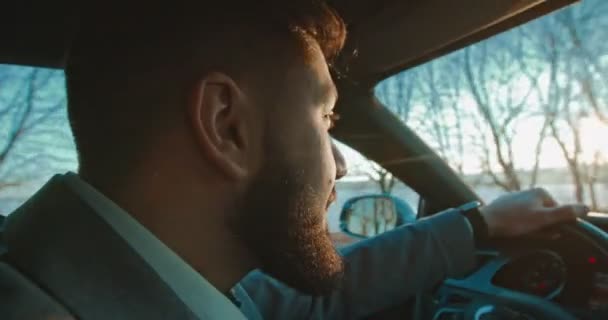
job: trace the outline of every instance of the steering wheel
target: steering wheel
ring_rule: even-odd
[[[508,288],[514,281],[508,279],[504,285],[496,285],[497,275],[511,273],[524,269],[538,259],[548,259],[553,262],[543,262],[547,267],[547,271],[554,275],[558,274],[563,271],[560,266],[560,256],[549,250],[532,249],[528,246],[506,249],[499,242],[491,245],[497,250],[478,250],[478,256],[486,259],[480,259],[477,269],[463,278],[455,279],[447,279],[431,294],[418,294],[414,312],[416,320],[437,320],[460,319],[464,320],[505,319],[572,320],[579,318],[553,299],[559,292],[555,289],[553,294],[543,296],[512,288]],[[552,231],[575,240],[580,246],[593,247],[595,251],[602,256],[602,261],[608,261],[608,234],[602,230],[587,222],[579,219],[576,223],[560,225]],[[608,319],[608,314],[604,314],[590,319]]]

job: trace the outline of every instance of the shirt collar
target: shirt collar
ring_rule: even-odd
[[[116,204],[74,173],[65,174],[65,181],[70,188],[113,228],[151,268],[155,270],[159,276],[191,310],[195,314],[201,319],[246,319],[240,310],[224,295],[211,285],[208,281],[142,225]]]

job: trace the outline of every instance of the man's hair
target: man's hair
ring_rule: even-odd
[[[183,118],[183,112],[176,112],[185,105],[185,93],[197,78],[210,71],[222,72],[236,78],[248,73],[271,73],[286,66],[282,62],[308,58],[310,50],[318,45],[328,61],[332,60],[342,48],[346,33],[345,26],[338,14],[322,1],[308,0],[272,0],[258,1],[230,0],[202,1],[124,1],[100,2],[84,15],[70,50],[66,68],[66,82],[68,97],[68,114],[78,152],[81,172],[85,171],[89,174],[118,176],[126,174],[140,162],[145,153],[165,130]],[[259,80],[268,79],[264,74]]]

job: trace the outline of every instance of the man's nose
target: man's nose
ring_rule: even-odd
[[[343,155],[339,150],[337,146],[333,141],[332,143],[332,151],[334,156],[336,167],[336,180],[338,180],[345,176],[347,173],[347,167],[345,159]]]

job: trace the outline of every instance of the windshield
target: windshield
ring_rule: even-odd
[[[385,79],[375,89],[377,98],[424,139],[485,200],[491,200],[502,193],[538,186],[546,187],[562,202],[580,201],[590,204],[595,211],[608,211],[608,34],[608,2],[601,0],[588,0],[433,61]]]

